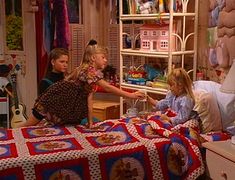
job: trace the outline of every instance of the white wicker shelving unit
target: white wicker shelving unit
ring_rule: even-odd
[[[169,13],[153,14],[123,14],[123,4],[124,0],[119,0],[119,22],[120,30],[119,28],[120,44],[120,84],[121,88],[136,90],[144,89],[148,92],[154,93],[162,95],[166,94],[167,90],[160,88],[154,88],[126,83],[124,79],[124,67],[125,69],[124,58],[127,56],[137,57],[141,57],[141,62],[146,63],[144,59],[149,57],[154,58],[164,58],[167,62],[168,72],[170,72],[176,56],[180,59],[180,63],[181,67],[185,68],[185,64],[190,58],[192,67],[190,69],[193,73],[192,79],[194,80],[196,79],[197,55],[197,45],[198,23],[198,0],[180,0],[182,4],[182,9],[178,12],[174,12],[174,2],[177,0],[169,0]],[[131,48],[126,48],[123,46],[124,42],[124,35],[128,33],[125,32],[126,22],[131,22],[132,26],[137,21],[141,21],[145,22],[152,21],[159,19],[159,15],[164,22],[164,20],[168,21],[169,25],[168,52],[150,51],[142,51],[139,49],[134,48],[135,38],[132,38],[132,42]],[[120,115],[123,116],[123,105],[124,99],[120,97]],[[177,43],[177,47],[173,49],[173,37]],[[178,24],[177,31],[174,31],[175,24]],[[188,48],[188,43],[191,42],[190,48]],[[135,62],[132,57],[132,64],[136,63]],[[133,27],[132,33],[136,31]]]

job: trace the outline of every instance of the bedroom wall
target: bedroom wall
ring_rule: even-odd
[[[82,22],[79,24],[70,24],[71,40],[71,44],[69,48],[71,55],[72,61],[70,64],[70,71],[75,67],[80,64],[80,59],[81,61],[83,51],[86,44],[92,38],[97,40],[101,44],[109,47],[109,63],[113,65],[117,68],[119,68],[119,43],[118,45],[119,37],[119,29],[118,25],[116,21],[116,1],[107,0],[101,1],[88,0],[83,2],[82,7]]]
[[[18,98],[20,103],[21,101],[26,107],[26,113],[29,114],[33,105],[34,101],[37,96],[37,78],[36,71],[37,73],[36,66],[36,40],[35,42],[36,36],[34,13],[32,10],[31,1],[22,1],[22,11],[24,36],[23,40],[24,48],[22,51],[17,51],[9,50],[6,46],[6,39],[5,41],[6,36],[5,13],[4,15],[5,10],[5,6],[4,1],[0,1],[0,64],[12,64],[14,67],[17,63],[21,68],[17,73],[17,80],[16,85]]]
[[[219,83],[223,82],[224,78],[225,78],[229,68],[222,68],[218,66],[214,67],[210,64],[209,59],[209,55],[208,51],[209,47],[208,38],[208,29],[209,13],[209,8],[212,2],[215,2],[215,0],[206,0],[208,1],[203,0],[199,0],[199,29],[198,34],[199,32],[198,41],[198,70],[204,73],[204,79],[211,80]]]

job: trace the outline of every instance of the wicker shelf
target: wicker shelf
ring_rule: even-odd
[[[186,71],[193,71],[193,80],[197,79],[196,78],[197,54],[197,45],[198,11],[198,0],[193,0],[181,1],[182,5],[182,9],[178,12],[174,12],[174,0],[169,0],[169,13],[140,14],[123,14],[123,1],[119,0],[119,11],[120,15],[119,20],[120,56],[120,87],[125,89],[136,90],[145,90],[146,92],[153,93],[161,95],[165,95],[168,90],[160,88],[155,88],[133,84],[129,84],[125,81],[124,76],[124,70],[126,71],[129,66],[124,63],[128,63],[135,66],[136,59],[140,59],[142,65],[145,63],[147,58],[151,58],[151,62],[154,59],[165,59],[167,62],[167,72],[171,72],[173,61],[180,61],[180,66],[184,68],[186,63],[190,63],[192,67]],[[160,19],[168,24],[168,50],[164,51],[147,50],[143,50],[140,48],[136,48],[136,37],[139,36],[140,38],[140,28],[142,24],[151,24],[154,22],[159,22]],[[131,45],[127,48],[125,45],[125,41],[124,37],[128,35],[131,41]],[[122,98],[120,98],[120,115],[124,114],[122,105],[125,100]],[[139,67],[139,61],[138,64]]]

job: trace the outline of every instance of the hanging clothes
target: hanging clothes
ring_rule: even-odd
[[[53,7],[53,11],[52,11],[55,18],[55,27],[54,46],[57,47],[68,49],[70,36],[69,33],[69,22],[67,5],[67,1],[65,0],[54,0]]]

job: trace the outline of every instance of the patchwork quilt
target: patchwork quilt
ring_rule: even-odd
[[[131,179],[136,180],[143,179],[147,180],[168,179],[195,179],[204,173],[205,169],[201,153],[200,144],[201,140],[206,138],[200,136],[197,130],[198,123],[195,120],[189,121],[185,124],[174,127],[159,120],[159,116],[153,116],[147,120],[136,118],[127,118],[115,120],[108,120],[97,123],[94,129],[88,129],[84,126],[70,126],[60,127],[56,126],[48,127],[34,126],[25,128],[9,129],[0,129],[0,179],[22,180],[45,179],[83,179],[87,180],[91,179],[98,180],[103,179],[120,180]]]

